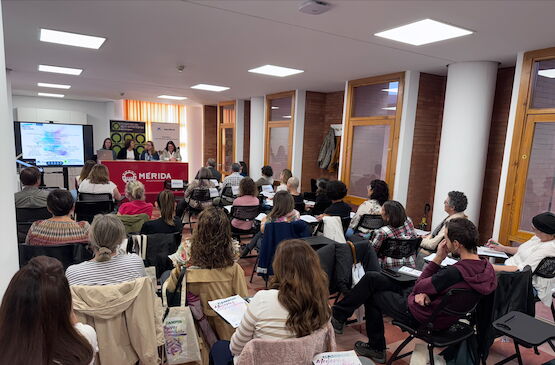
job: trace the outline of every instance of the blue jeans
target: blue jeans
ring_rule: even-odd
[[[215,343],[212,347],[210,351],[209,358],[209,365],[233,365],[233,356],[230,350],[230,341],[226,341],[220,340]]]
[[[354,234],[354,230],[352,228],[348,228],[345,234],[345,237],[348,238],[352,237]]]

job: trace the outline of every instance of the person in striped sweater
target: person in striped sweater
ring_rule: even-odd
[[[47,207],[53,217],[48,219],[35,221],[31,226],[28,232],[25,243],[31,245],[55,245],[73,243],[88,242],[89,223],[85,221],[76,222],[71,218],[74,208],[74,201],[71,193],[67,190],[58,189],[50,192],[47,198]]]

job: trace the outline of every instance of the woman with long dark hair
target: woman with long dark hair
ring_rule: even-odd
[[[182,157],[181,157],[179,149],[178,149],[173,141],[168,141],[165,148],[162,152],[161,160],[168,161],[181,161]]]
[[[136,142],[132,139],[126,139],[124,144],[124,148],[119,151],[117,155],[117,159],[120,160],[139,160],[139,154],[135,148],[136,146]]]
[[[65,365],[87,365],[94,363],[94,354],[98,351],[96,334],[93,328],[87,325],[77,322],[72,310],[72,297],[62,264],[54,258],[40,256],[32,259],[14,275],[4,295],[0,309],[0,364],[21,365],[50,365],[54,364]]]
[[[112,153],[113,160],[116,160],[117,155],[116,154],[116,153],[113,149],[113,143],[112,139],[108,137],[104,140],[101,148],[99,149],[102,150],[110,150]]]
[[[328,280],[320,265],[319,258],[313,249],[303,240],[293,239],[281,242],[276,251],[273,263],[274,275],[270,284],[270,289],[258,291],[250,301],[245,314],[239,326],[232,337],[231,342],[221,341],[215,344],[211,352],[212,359],[215,365],[230,363],[233,355],[238,356],[249,341],[256,338],[275,340],[308,336],[326,325],[331,318],[331,310],[328,304]]]
[[[385,181],[376,179],[371,181],[367,188],[368,192],[368,200],[364,202],[359,206],[355,215],[351,220],[349,227],[346,233],[346,237],[350,237],[354,234],[354,230],[359,223],[362,216],[366,214],[375,215],[381,215],[381,207],[389,198],[389,189],[387,184]],[[362,233],[368,233],[368,231],[363,228],[359,228]]]
[[[148,221],[144,223],[141,229],[141,234],[169,233],[180,232],[183,230],[183,225],[180,218],[175,215],[176,210],[175,197],[173,193],[169,190],[164,190],[158,194],[156,204],[160,211],[160,218]]]

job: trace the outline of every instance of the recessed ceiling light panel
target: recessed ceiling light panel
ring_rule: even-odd
[[[172,100],[179,100],[179,101],[187,99],[187,97],[179,96],[165,95],[161,95],[157,98]]]
[[[47,93],[43,93],[39,92],[38,95],[39,96],[47,97],[62,98],[66,95],[63,94],[59,94]]]
[[[198,84],[191,87],[193,89],[203,90],[210,91],[219,92],[224,91],[230,89],[229,87],[219,86],[215,85],[203,84]]]
[[[55,66],[43,65],[39,65],[37,70],[44,72],[56,73],[72,75],[79,75],[81,74],[83,70],[81,69],[72,68]]]
[[[426,19],[419,21],[395,28],[374,34],[376,36],[418,46],[472,34],[472,31],[443,23],[430,19]]]
[[[537,75],[549,78],[555,78],[555,69],[547,69],[543,70],[539,70]]]
[[[37,86],[41,87],[52,88],[65,89],[69,89],[72,87],[69,85],[58,84],[44,83],[39,83],[41,82],[37,83]]]
[[[105,41],[107,38],[79,34],[59,31],[47,29],[40,29],[40,41],[59,44],[94,49],[99,49]]]
[[[285,77],[297,74],[304,72],[303,70],[296,69],[278,66],[272,65],[266,65],[248,70],[248,72],[261,74],[279,77]]]

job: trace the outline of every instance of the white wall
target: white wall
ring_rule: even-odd
[[[109,136],[109,120],[113,118],[119,119],[124,115],[118,115],[119,113],[114,102],[102,102],[84,101],[39,97],[13,95],[12,100],[13,108],[33,108],[59,110],[73,111],[87,114],[87,124],[93,125],[94,146],[95,150],[101,147],[103,140]]]
[[[2,232],[2,253],[0,256],[0,300],[3,295],[13,275],[19,269],[18,260],[18,251],[16,229],[15,209],[10,207],[14,207],[14,197],[13,193],[14,183],[13,179],[9,178],[9,172],[14,171],[15,163],[15,143],[12,116],[12,110],[9,104],[9,94],[11,94],[6,78],[4,44],[2,17],[2,10],[0,5],[0,126],[2,130],[0,134],[0,153],[4,156],[0,160],[0,170],[7,174],[8,178],[5,176],[0,181],[0,203],[3,208],[0,222],[0,228]]]
[[[244,135],[244,126],[245,104],[245,100],[236,99],[236,110],[235,133],[235,151],[234,162],[243,161]]]
[[[188,159],[189,167],[188,171],[189,175],[189,181],[193,180],[197,172],[203,166],[203,132],[204,128],[203,111],[203,106],[187,106],[186,109],[187,143]]]
[[[261,169],[264,164],[264,143],[265,134],[264,121],[265,101],[265,97],[251,97],[251,111],[250,118],[251,116],[250,133],[250,150],[249,154],[250,166],[248,166],[249,170],[249,174],[255,181],[261,177]]]
[[[300,90],[296,90],[294,121],[293,131],[292,162],[291,170],[293,175],[301,180],[302,175],[303,153],[304,132],[306,101],[306,90]],[[299,190],[301,190],[302,186],[299,186]]]

